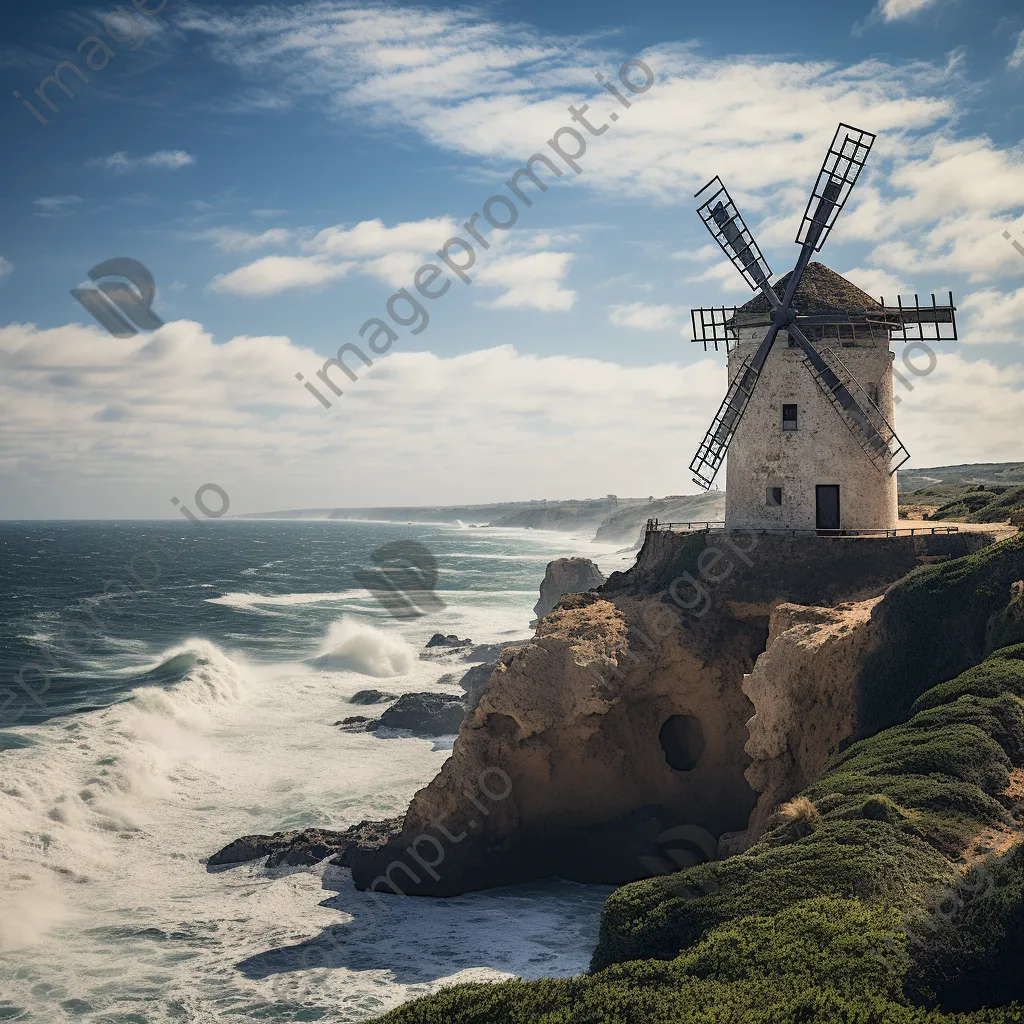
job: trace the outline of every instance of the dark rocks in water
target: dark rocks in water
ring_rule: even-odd
[[[366,856],[400,832],[403,819],[398,817],[383,821],[363,821],[341,832],[314,828],[243,837],[229,844],[208,859],[207,870],[247,863],[267,856],[266,868],[313,866],[333,855],[332,864],[344,867],[350,867],[350,859],[356,851],[361,849]]]
[[[533,638],[525,638],[504,642],[480,644],[474,644],[470,639],[462,640],[453,635],[446,637],[436,633],[420,654],[420,659],[448,664],[455,662],[493,662],[499,658],[502,651],[512,647],[521,647]]]
[[[499,643],[475,645],[469,655],[468,660],[487,662],[494,662],[499,659],[503,651],[510,650],[516,650],[531,642],[532,636],[521,639]]]
[[[376,850],[383,847],[395,837],[401,834],[404,816],[399,816],[381,821],[365,820],[349,828],[343,834],[345,841],[330,862],[334,866],[351,868],[356,857],[370,855]]]
[[[366,716],[351,716],[334,723],[334,725],[342,728],[343,730],[352,732],[357,731],[365,731],[368,723],[376,721]]]
[[[398,695],[373,689],[368,689],[359,691],[349,698],[348,703],[359,705],[369,705],[386,703],[397,699]]]
[[[424,647],[429,648],[443,647],[454,648],[471,646],[473,642],[470,638],[462,639],[458,638],[456,634],[446,635],[435,633],[430,639]]]
[[[544,579],[540,587],[540,597],[534,609],[535,615],[540,619],[549,614],[556,606],[561,598],[568,594],[583,593],[601,586],[605,583],[605,578],[594,562],[586,558],[574,557],[554,560],[547,565]]]
[[[466,712],[466,698],[451,694],[425,692],[404,694],[391,707],[386,710],[379,720],[366,726],[367,731],[375,731],[380,728],[406,730],[420,736],[433,737],[457,733]]]
[[[462,677],[459,684],[466,693],[467,711],[475,709],[481,695],[486,688],[493,672],[497,665],[496,660],[482,664],[472,666]]]

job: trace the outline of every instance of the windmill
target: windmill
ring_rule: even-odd
[[[772,271],[721,179],[716,177],[695,196],[709,195],[697,210],[703,222],[757,297],[741,308],[722,306],[691,311],[695,341],[727,348],[731,384],[691,463],[695,483],[707,491],[712,484],[738,432],[745,440],[743,455],[745,476],[734,483],[731,457],[727,497],[727,519],[738,525],[810,525],[814,528],[839,529],[839,482],[815,484],[808,474],[825,471],[819,453],[825,439],[830,446],[827,464],[830,477],[844,476],[854,496],[850,516],[861,528],[890,528],[896,519],[895,472],[910,456],[893,429],[890,341],[957,340],[952,293],[947,304],[896,301],[896,306],[878,302],[812,258],[823,247],[860,176],[877,136],[841,123],[830,146],[808,202],[795,241],[801,248],[794,270],[772,287]],[[775,432],[794,430],[801,405],[817,418],[812,438],[774,437],[774,409],[763,408],[768,401],[782,397],[782,421]],[[758,488],[772,477],[785,478],[803,505],[787,513],[758,511],[751,506],[782,507],[782,487]],[[848,431],[843,442],[833,437],[836,420],[821,421],[822,397]],[[816,518],[809,522],[805,489],[818,488]],[[834,488],[835,508],[821,513],[821,488]],[[875,378],[866,388],[847,365],[850,361]],[[744,433],[741,426],[750,408],[759,409],[758,422]],[[788,339],[784,354],[767,363],[781,334]],[[749,507],[738,517],[729,515],[728,505],[741,501]],[[776,376],[775,388],[757,387],[764,377]],[[865,464],[852,466],[851,452]],[[863,465],[878,477],[869,481]],[[858,512],[856,501],[872,506]],[[804,370],[789,370],[799,361]],[[756,448],[760,456],[746,458]]]

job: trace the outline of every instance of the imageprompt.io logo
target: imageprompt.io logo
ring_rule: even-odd
[[[112,335],[119,338],[133,337],[140,330],[157,330],[164,323],[150,308],[155,297],[155,281],[149,270],[137,260],[121,257],[108,260],[96,265],[88,271],[88,276],[97,286],[71,289],[71,295]]]
[[[437,596],[438,563],[431,551],[424,545],[415,541],[397,541],[380,546],[371,553],[371,560],[376,568],[365,567],[353,573],[355,579],[373,596],[389,615],[395,618],[415,618],[446,609],[446,604]]]

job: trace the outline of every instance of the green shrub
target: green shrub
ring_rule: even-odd
[[[938,918],[938,927],[923,930],[912,957],[912,965],[905,982],[906,994],[916,1002],[956,1011],[1024,1000],[1024,973],[1021,969],[1021,951],[1024,946],[1024,847],[1018,846],[997,861],[975,868],[959,887],[944,917]]]
[[[845,898],[857,897],[896,907],[911,908],[952,877],[951,865],[919,836],[882,820],[825,820],[810,834],[790,844],[775,846],[771,833],[744,855],[697,866],[673,875],[641,881],[619,888],[609,897],[602,916],[600,938],[591,966],[594,971],[616,962],[654,957],[670,959],[702,938],[712,928],[739,917],[777,913],[798,902],[826,893]]]
[[[705,939],[672,961],[642,960],[616,965],[595,974],[571,979],[454,986],[401,1007],[380,1018],[380,1024],[688,1024],[993,1024],[1022,1024],[1024,1008],[1008,1007],[992,1013],[949,1016],[908,1005],[901,992],[902,973],[891,968],[893,950],[900,954],[905,944],[898,917],[889,909],[868,907],[859,901],[824,897],[802,901],[773,916],[755,915],[734,920],[712,930]]]
[[[882,643],[878,650],[866,658],[857,683],[857,736],[866,737],[908,718],[915,701],[928,690],[981,662],[986,654],[986,629],[992,616],[1007,607],[1012,583],[1024,578],[1024,536],[1019,535],[960,559],[920,568],[890,588],[875,612]]]
[[[997,697],[1003,694],[1011,694],[1024,699],[1024,645],[1018,645],[994,653],[981,663],[953,679],[943,683],[922,694],[914,703],[912,710],[917,712],[947,704],[962,696],[968,695],[985,698]]]

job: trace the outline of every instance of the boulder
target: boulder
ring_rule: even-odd
[[[446,635],[435,633],[430,639],[425,646],[427,649],[440,647],[445,648],[457,648],[471,646],[473,641],[469,638],[463,639],[458,638],[456,634]]]
[[[369,705],[386,703],[397,699],[398,695],[373,689],[368,689],[359,691],[349,698],[348,703],[359,705]]]
[[[365,731],[368,723],[376,721],[366,716],[351,716],[336,722],[335,721],[334,725],[341,728],[345,731],[353,732],[360,731]]]
[[[496,661],[473,666],[463,675],[459,684],[466,693],[467,712],[477,706],[480,696],[486,688],[493,672],[497,665]]]
[[[545,576],[540,588],[540,597],[533,611],[539,620],[550,613],[564,595],[582,593],[604,585],[605,578],[596,565],[589,559],[577,557],[554,560],[547,565]]]
[[[384,712],[380,719],[365,726],[367,731],[375,731],[381,728],[405,730],[419,736],[432,737],[454,734],[458,732],[466,711],[465,697],[450,694],[426,692],[404,694]]]
[[[312,866],[333,855],[332,864],[345,867],[351,866],[349,860],[357,848],[368,854],[401,832],[402,817],[382,821],[363,821],[341,832],[314,828],[243,837],[232,842],[209,858],[207,862],[208,870],[241,864],[267,857],[266,868]]]

